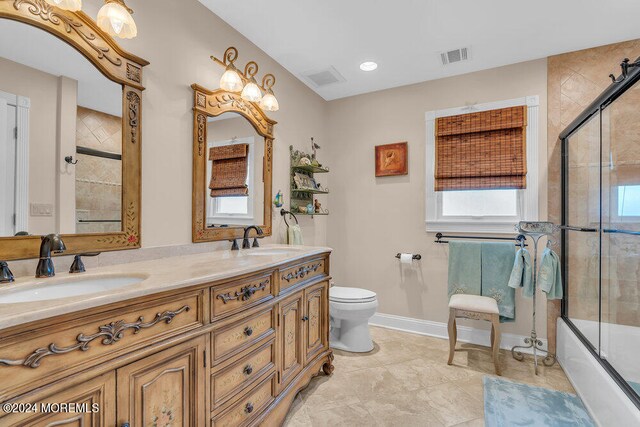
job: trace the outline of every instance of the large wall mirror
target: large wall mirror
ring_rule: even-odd
[[[193,84],[194,93],[193,194],[193,242],[223,240],[240,237],[245,226],[258,225],[263,229],[264,235],[271,235],[271,229],[272,147],[274,121],[268,118],[256,104],[245,101],[237,94],[221,90],[211,91]]]
[[[39,0],[1,0],[0,5],[0,86],[0,260],[37,257],[41,236],[51,233],[62,234],[69,253],[135,248],[140,246],[140,146],[141,72],[147,62],[123,51],[83,13],[63,11]]]

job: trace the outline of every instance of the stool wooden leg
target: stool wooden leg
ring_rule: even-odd
[[[496,375],[501,375],[500,365],[499,358],[500,340],[501,340],[499,320],[499,315],[492,315],[492,346],[493,360],[495,368]]]
[[[455,319],[456,309],[450,309],[450,315],[448,325],[448,330],[450,349],[448,362],[448,366],[452,364],[454,356],[457,338],[456,317]]]
[[[493,350],[494,345],[495,335],[495,331],[492,323],[491,330],[490,345]]]

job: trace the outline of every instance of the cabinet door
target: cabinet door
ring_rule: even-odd
[[[204,426],[206,413],[205,378],[204,366],[205,360],[206,338],[202,336],[147,357],[117,370],[117,408],[119,426],[128,422],[131,427],[164,426],[176,426],[187,427]]]
[[[280,303],[279,310],[279,337],[280,347],[279,368],[280,378],[279,382],[282,388],[301,370],[303,364],[302,335],[301,319],[303,316],[303,295],[301,291]]]
[[[111,427],[115,425],[116,409],[115,372],[111,372],[74,386],[57,391],[45,389],[28,398],[15,400],[21,403],[29,402],[37,406],[37,412],[29,412],[13,413],[0,418],[0,425],[26,427],[51,427],[55,426],[72,427]],[[63,403],[77,404],[73,413],[64,411],[57,405]]]
[[[313,358],[318,353],[327,347],[328,339],[328,282],[323,282],[308,288],[304,292],[304,301],[303,330],[304,342],[305,364]]]

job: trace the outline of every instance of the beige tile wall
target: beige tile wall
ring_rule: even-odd
[[[560,142],[557,135],[595,99],[611,82],[608,75],[612,73],[616,75],[620,73],[619,63],[624,57],[636,58],[640,53],[640,39],[549,57],[547,82],[548,86],[548,114],[547,118],[548,134],[549,177],[548,182],[548,212],[550,221],[559,222],[561,213],[560,176]],[[594,262],[594,257],[597,246],[592,242],[584,241],[580,253],[568,261],[571,272],[581,272],[572,278],[576,283],[570,282],[569,296],[572,302],[572,314],[592,320],[597,317],[597,287],[594,283]],[[594,196],[594,188],[588,177],[598,172],[590,172],[589,159],[577,157],[572,165],[571,173],[584,179],[582,187],[574,189],[573,199],[578,203],[585,202],[589,205]],[[555,348],[555,322],[560,313],[560,303],[552,302],[547,306],[548,320],[548,334],[551,346]],[[635,118],[617,120],[618,144],[624,139],[624,135],[639,135],[630,124],[638,126],[639,118],[636,113]],[[637,312],[637,301],[629,305],[629,310],[622,309],[628,302],[618,306],[614,319],[626,323],[633,318],[634,322],[638,320],[631,312]],[[627,286],[619,294],[637,298],[639,276],[637,269],[633,272],[628,272],[628,276],[633,278]],[[593,213],[588,207],[582,211],[586,215],[582,219],[576,214],[575,220],[591,221]],[[608,317],[613,306],[605,299],[604,314]],[[620,147],[631,146],[638,147],[637,141],[626,138],[635,145],[621,144]],[[593,132],[585,132],[580,138],[594,137]],[[628,263],[627,256],[620,257],[622,264]],[[610,294],[607,287],[603,293]],[[618,256],[614,255],[617,264]],[[583,153],[588,156],[589,151]]]
[[[121,161],[93,156],[77,154],[78,163],[76,167],[76,219],[81,220],[121,220],[122,170]],[[122,118],[78,106],[76,126],[76,145],[117,154],[122,154]],[[121,230],[121,222],[82,223],[78,222],[76,226],[76,233],[112,232]]]

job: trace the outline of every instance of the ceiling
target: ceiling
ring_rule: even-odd
[[[198,0],[250,40],[324,98],[329,100],[541,58],[551,55],[640,37],[640,27],[636,24],[640,13],[640,2],[636,0],[539,0],[526,2],[510,0],[328,0],[321,1],[295,0],[266,1],[261,0]],[[317,88],[302,76],[308,73],[326,69],[333,66],[346,81]],[[442,66],[439,52],[470,46],[470,61]],[[360,71],[359,64],[365,61],[376,61],[380,66],[371,72]],[[241,51],[240,62],[243,67],[248,58],[244,58]]]
[[[122,109],[122,90],[121,85],[115,83],[105,77],[98,69],[73,47],[54,36],[38,28],[16,21],[5,19],[0,19],[0,40],[10,40],[12,43],[0,43],[0,58],[4,58],[55,76],[63,76],[76,80],[78,84],[78,105],[98,111],[120,117]],[[0,81],[0,91],[2,86]]]

